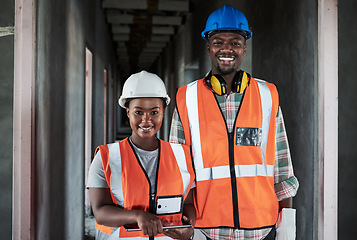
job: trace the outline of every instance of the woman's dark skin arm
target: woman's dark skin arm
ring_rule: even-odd
[[[155,215],[144,211],[138,210],[125,210],[115,205],[112,201],[109,188],[89,188],[89,194],[92,207],[95,218],[98,224],[105,225],[111,227],[119,227],[128,224],[137,224],[142,231],[143,235],[155,236],[158,234],[163,232],[163,224],[161,220]]]
[[[193,189],[191,189],[185,200],[183,208],[183,215],[182,222],[185,223],[190,224],[193,226],[190,228],[184,228],[170,229],[166,229],[164,230],[164,234],[172,238],[185,240],[190,238],[193,234],[193,228],[195,225],[196,217],[196,213],[193,200]]]

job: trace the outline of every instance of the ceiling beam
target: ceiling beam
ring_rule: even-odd
[[[111,26],[111,31],[113,36],[113,40],[117,43],[116,53],[118,57],[118,64],[124,73],[128,74],[132,71],[136,71],[138,68],[143,69],[148,69],[156,60],[160,55],[170,40],[172,35],[174,35],[177,27],[182,25],[182,16],[189,11],[189,0],[102,0],[102,6],[106,13],[108,22]]]
[[[140,24],[161,25],[172,25],[177,26],[181,25],[182,18],[177,16],[157,16],[147,17],[145,18],[137,16],[126,14],[109,14],[107,18],[108,22],[112,24],[136,24],[140,25]]]
[[[130,32],[130,27],[127,25],[116,25],[112,26],[112,33],[115,34],[129,34]]]
[[[139,56],[139,59],[148,61],[149,60],[155,59],[161,54],[159,53],[145,53]]]
[[[126,47],[125,41],[118,41],[117,44],[118,47],[123,47],[121,48]]]
[[[107,18],[108,22],[114,24],[132,24],[134,21],[134,15],[120,14],[109,14]]]
[[[129,34],[114,34],[113,37],[114,41],[129,41]]]
[[[133,9],[144,10],[148,8],[147,0],[132,0],[128,1],[114,0],[104,0],[102,4],[103,9],[104,8],[121,9]]]
[[[140,10],[144,10],[149,8],[149,4],[151,6],[156,6],[156,4],[153,4],[153,1],[147,0],[133,0],[127,1],[121,0],[104,0],[102,4],[103,9],[104,8],[117,9],[127,9]],[[189,10],[189,1],[187,0],[184,1],[180,0],[158,0],[157,9],[152,9],[150,10],[171,11],[181,11],[188,12]],[[147,2],[150,1],[150,3]]]
[[[152,29],[152,34],[165,35],[170,35],[174,34],[174,27],[168,26],[169,27],[157,26],[153,26]]]
[[[152,21],[153,24],[156,25],[175,25],[177,26],[181,25],[181,21],[182,21],[181,17],[173,16],[153,16]]]
[[[142,51],[142,53],[158,53],[162,52],[163,48],[144,48]]]
[[[172,0],[168,1],[169,0],[159,0],[158,6],[158,10],[167,11],[183,11],[188,12],[189,10],[189,2],[188,0],[184,1],[180,1],[176,0],[177,1]]]
[[[166,42],[146,42],[146,47],[150,48],[155,47],[160,47],[162,48],[166,46]]]
[[[170,36],[168,35],[151,35],[151,41],[154,42],[168,42],[170,40]]]
[[[127,55],[127,49],[125,48],[118,48],[117,51],[117,53],[124,55]]]
[[[174,33],[174,27],[168,26],[170,27],[157,26],[153,26],[151,30],[151,33],[154,35],[160,35],[158,36],[153,36],[151,37],[152,41],[169,41],[169,36],[164,37],[161,35],[173,35]],[[130,32],[130,27],[127,25],[121,25],[119,26],[116,25],[112,26],[112,32],[114,35],[114,37],[118,35],[119,36],[124,34],[125,35],[129,35],[131,31]]]

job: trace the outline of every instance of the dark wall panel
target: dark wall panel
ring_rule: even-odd
[[[338,3],[339,25],[338,23],[339,33],[339,46],[338,50],[339,72],[339,119],[338,117],[339,125],[339,155],[339,181],[338,216],[339,224],[338,233],[339,239],[353,239],[357,234],[357,229],[354,224],[357,218],[357,210],[356,206],[357,198],[357,188],[355,180],[356,175],[357,163],[356,159],[357,151],[355,141],[357,134],[357,115],[355,110],[357,109],[357,96],[356,92],[357,86],[356,75],[357,59],[357,45],[355,44],[357,40],[357,19],[355,14],[357,10],[357,2],[353,0],[340,0]]]

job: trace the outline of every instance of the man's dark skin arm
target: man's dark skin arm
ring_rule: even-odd
[[[279,201],[279,211],[280,211],[284,208],[292,208],[292,198],[288,198],[286,199],[285,199],[281,201]]]

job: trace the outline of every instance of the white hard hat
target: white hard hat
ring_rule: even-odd
[[[121,107],[125,108],[126,99],[130,98],[153,97],[164,98],[167,106],[170,102],[170,98],[167,94],[165,86],[163,82],[160,77],[155,74],[149,73],[146,71],[142,71],[132,75],[128,78],[124,84],[121,97],[119,98],[118,102]]]

